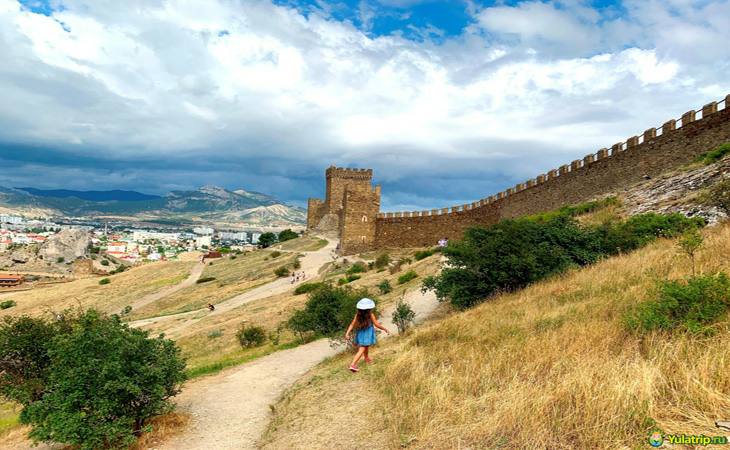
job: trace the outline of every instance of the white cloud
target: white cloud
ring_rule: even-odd
[[[409,41],[397,36],[371,37],[351,24],[312,13],[306,18],[295,10],[260,0],[188,0],[111,2],[64,0],[65,9],[48,17],[21,9],[14,0],[0,0],[0,96],[13,107],[0,110],[0,141],[64,147],[81,155],[94,155],[100,148],[117,159],[156,158],[166,161],[192,157],[207,161],[228,161],[232,175],[260,181],[270,171],[294,181],[286,186],[296,198],[312,195],[296,182],[301,170],[321,170],[331,163],[373,166],[382,179],[396,184],[417,174],[448,178],[458,173],[478,182],[444,193],[444,198],[475,198],[612,143],[730,91],[728,68],[728,27],[717,17],[729,10],[727,0],[697,6],[684,3],[669,5],[652,1],[627,3],[629,16],[605,20],[578,1],[572,6],[533,2],[475,10],[480,25],[490,32],[485,36],[473,29],[440,45]],[[434,200],[407,183],[398,186],[411,205],[415,195]],[[399,193],[391,192],[392,203],[397,203]]]

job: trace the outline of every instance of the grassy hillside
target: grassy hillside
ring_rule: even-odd
[[[117,313],[123,308],[148,294],[156,292],[165,287],[177,284],[187,278],[191,269],[197,263],[192,261],[182,261],[178,262],[156,262],[133,268],[125,272],[107,277],[112,281],[109,285],[99,285],[100,278],[90,278],[7,295],[2,298],[15,300],[18,306],[0,312],[0,316],[26,314],[37,315],[52,311],[59,312],[69,307],[81,306],[85,308],[93,307],[104,311]]]
[[[645,447],[650,430],[656,427],[666,432],[711,435],[724,434],[714,427],[715,420],[727,420],[730,407],[730,323],[724,318],[711,336],[655,333],[643,337],[627,332],[622,320],[625,310],[650,297],[658,280],[683,278],[691,274],[690,262],[678,253],[676,241],[663,239],[633,253],[611,258],[585,269],[574,270],[513,293],[500,295],[477,307],[415,330],[408,336],[387,342],[374,352],[378,361],[355,376],[345,372],[347,354],[320,366],[307,380],[295,387],[278,406],[276,417],[268,435],[266,448],[276,448],[296,442],[295,448],[335,445],[341,448],[361,448],[372,434],[389,448],[585,448],[608,449]],[[706,242],[697,259],[700,272],[730,271],[730,225],[705,230]],[[352,432],[353,419],[369,428],[369,433]]]

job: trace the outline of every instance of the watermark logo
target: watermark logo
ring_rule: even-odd
[[[666,435],[659,431],[653,431],[649,436],[648,441],[651,446],[657,448],[662,446],[665,442],[671,445],[692,445],[696,446],[721,445],[726,445],[730,443],[730,441],[727,436],[713,436],[701,435],[679,434],[666,434]]]
[[[664,439],[661,433],[657,431],[655,431],[650,435],[649,440],[649,444],[653,447],[659,447],[663,444],[664,440]]]

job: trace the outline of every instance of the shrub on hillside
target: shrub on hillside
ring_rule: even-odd
[[[100,264],[103,266],[109,266],[109,264],[110,264],[108,260],[104,259],[100,261]]]
[[[195,282],[198,284],[208,283],[209,282],[214,281],[217,279],[214,277],[201,277]]]
[[[301,262],[298,257],[297,257],[292,264],[292,268],[295,270],[297,270],[301,268]]]
[[[499,291],[516,289],[572,267],[590,264],[605,256],[636,249],[659,237],[670,237],[704,224],[702,219],[685,217],[680,214],[663,215],[651,213],[634,216],[623,222],[610,222],[595,226],[582,226],[568,213],[511,220],[504,220],[488,228],[478,227],[468,229],[460,242],[453,241],[442,251],[449,261],[439,276],[426,278],[423,284],[424,290],[434,290],[440,301],[448,300],[457,307],[464,308],[472,306]]]
[[[418,251],[414,254],[414,258],[417,262],[433,255],[436,252],[432,249],[427,249],[429,250],[424,250]]]
[[[295,288],[294,293],[295,295],[299,295],[311,292],[317,289],[318,289],[324,285],[324,283],[318,282],[316,283],[307,283],[301,284]]]
[[[184,362],[174,342],[161,337],[149,338],[148,332],[127,327],[118,316],[106,316],[96,311],[91,310],[81,313],[65,313],[59,321],[52,322],[28,317],[8,318],[0,327],[0,394],[23,405],[20,421],[33,427],[28,435],[35,441],[65,443],[83,449],[118,448],[130,445],[150,417],[169,411],[173,406],[168,400],[178,393],[184,378]]]
[[[8,300],[0,302],[0,310],[3,310],[8,309],[17,305],[17,303],[13,300]]]
[[[381,253],[383,254],[378,255],[374,262],[374,267],[378,269],[382,269],[385,268],[389,265],[390,261],[390,257],[388,253]]]
[[[259,326],[247,326],[243,323],[237,332],[236,336],[240,344],[244,348],[249,348],[261,346],[265,342],[267,337],[264,329]]]
[[[278,277],[287,277],[290,273],[290,272],[287,266],[281,266],[274,270],[274,274]]]
[[[289,240],[294,239],[299,237],[299,235],[295,232],[290,229],[285,229],[279,233],[278,238],[279,242],[283,242]]]
[[[272,251],[270,254],[271,258],[276,258],[282,255],[280,251]]]
[[[710,203],[723,211],[726,215],[730,216],[730,179],[726,179],[710,187],[709,193]]]
[[[367,271],[367,268],[364,263],[360,262],[357,262],[350,266],[346,272],[349,275],[358,273],[362,273]]]
[[[710,330],[709,326],[727,313],[730,309],[730,279],[724,272],[714,275],[706,275],[694,276],[686,280],[663,281],[659,283],[655,297],[638,305],[625,316],[625,324],[631,330],[639,332],[650,332],[656,330],[667,331],[677,329],[681,329],[693,332],[705,332]]]
[[[301,335],[309,331],[317,335],[330,336],[343,333],[355,315],[357,302],[364,297],[368,297],[368,291],[363,289],[355,290],[350,287],[336,287],[326,284],[320,288],[311,292],[303,310],[296,311],[288,321],[289,328]]]
[[[387,294],[391,292],[392,291],[392,287],[389,281],[390,280],[382,280],[377,286],[381,294]]]
[[[403,284],[408,282],[418,277],[418,275],[415,271],[411,270],[399,276],[398,281],[399,284]]]
[[[415,313],[412,309],[410,305],[401,298],[397,301],[395,309],[392,315],[392,321],[396,325],[398,329],[401,334],[405,332],[410,325],[414,322],[415,318]]]
[[[703,154],[699,156],[696,160],[696,162],[700,162],[704,164],[704,165],[708,165],[718,161],[723,158],[730,153],[730,142],[721,145],[709,152]]]
[[[338,285],[342,285],[350,283],[361,278],[361,276],[357,274],[351,274],[339,279],[338,281]]]
[[[99,280],[99,285],[106,285],[111,283],[111,280],[108,278],[101,278],[103,279]]]

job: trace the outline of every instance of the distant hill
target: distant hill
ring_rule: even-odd
[[[85,191],[63,190],[44,190],[27,187],[16,188],[38,197],[64,198],[75,197],[79,199],[97,202],[114,201],[135,201],[156,200],[161,198],[160,196],[144,194],[133,191],[116,190],[106,191]]]
[[[305,223],[305,211],[300,208],[286,205],[274,197],[266,194],[240,189],[231,191],[215,186],[205,186],[196,190],[186,191],[173,191],[164,196],[158,196],[123,190],[103,191],[44,190],[26,187],[22,188],[0,188],[0,210],[5,211],[12,210],[21,213],[30,212],[53,216],[80,217],[124,217],[145,220],[161,219],[185,222],[210,222],[239,223],[264,226],[295,226]]]

